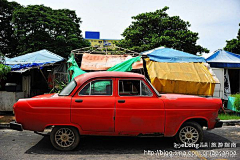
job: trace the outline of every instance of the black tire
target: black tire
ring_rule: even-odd
[[[176,141],[181,144],[186,142],[187,144],[191,143],[195,144],[200,142],[203,141],[203,130],[202,128],[198,123],[194,122],[185,122],[180,128],[176,135],[175,136]],[[197,131],[197,135],[196,133]],[[190,132],[187,132],[188,131]]]
[[[80,140],[80,136],[78,130],[76,128],[68,126],[55,126],[52,130],[50,135],[50,139],[52,144],[57,150],[64,151],[69,151],[75,149],[78,145]]]

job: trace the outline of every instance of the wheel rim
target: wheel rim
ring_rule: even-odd
[[[74,132],[71,129],[67,128],[61,128],[56,132],[55,137],[55,142],[61,147],[67,147],[71,146],[74,142],[75,138]]]
[[[190,126],[186,126],[184,127],[180,130],[179,137],[181,141],[181,142],[185,143],[184,142],[188,144],[193,143],[193,144],[197,142],[199,138],[199,134],[196,128]]]

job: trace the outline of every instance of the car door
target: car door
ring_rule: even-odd
[[[122,133],[122,134],[131,132],[135,132],[145,134],[158,134],[164,133],[164,127],[165,113],[163,101],[155,94],[153,90],[148,83],[144,80],[124,78],[117,78],[118,88],[116,99],[116,111],[115,128],[116,132]]]
[[[79,124],[83,131],[109,132],[113,132],[114,130],[114,111],[115,107],[114,84],[114,78],[97,78],[99,79],[94,79],[80,87],[80,88],[79,92],[74,95],[72,99],[71,108],[71,120],[74,124],[75,123]]]

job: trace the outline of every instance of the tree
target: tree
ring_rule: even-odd
[[[0,52],[5,55],[7,55],[10,57],[14,56],[16,53],[17,42],[18,42],[17,38],[14,34],[14,30],[11,20],[12,22],[12,14],[15,9],[23,7],[21,5],[15,2],[9,2],[6,0],[0,0]]]
[[[157,10],[154,12],[141,13],[141,14],[132,17],[133,21],[131,25],[125,29],[122,35],[124,39],[120,41],[117,45],[121,47],[128,48],[135,51],[140,52],[152,49],[158,47],[163,46],[183,51],[194,54],[199,53],[205,52],[209,53],[209,50],[200,46],[195,44],[199,38],[198,37],[198,33],[192,32],[187,28],[190,27],[190,23],[183,20],[178,16],[169,16],[166,12],[170,7],[164,7],[163,9]]]
[[[8,66],[0,63],[0,83],[2,79],[6,79],[6,75],[11,71],[11,67]]]
[[[2,83],[1,85],[2,80],[5,80],[7,75],[11,70],[11,67],[10,67],[6,65],[4,65],[5,61],[5,59],[4,55],[0,52],[0,89],[1,87]]]
[[[66,9],[53,10],[52,8],[41,5],[30,5],[26,7],[20,8],[14,11],[13,16],[13,24],[15,29],[15,33],[19,38],[17,47],[17,51],[21,54],[32,52],[43,49],[47,49],[51,51],[64,57],[68,56],[70,51],[74,49],[89,46],[89,43],[84,41],[82,37],[80,27],[81,19],[76,15],[75,11],[73,11]]]
[[[227,41],[226,40],[227,43],[225,47],[224,46],[224,50],[232,52],[238,54],[240,54],[240,28],[238,32],[237,38]],[[240,27],[240,24],[239,25]]]

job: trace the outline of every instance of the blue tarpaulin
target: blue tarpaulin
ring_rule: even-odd
[[[30,68],[35,67],[42,67],[47,64],[51,64],[65,60],[64,59],[64,58],[49,51],[45,49],[42,50],[30,53],[20,56],[12,58],[6,59],[5,64],[11,67],[12,71],[16,71],[18,70]]]
[[[204,58],[203,57],[195,56],[195,55],[173,49],[169,48],[160,47],[152,50],[146,51],[141,53],[142,55],[146,55],[151,59],[149,60],[160,62],[176,63],[189,62],[206,62]]]
[[[207,63],[209,63],[211,67],[224,68],[240,68],[240,55],[235,54],[227,51],[222,50],[219,50],[215,51],[212,55],[207,58],[206,59]]]

